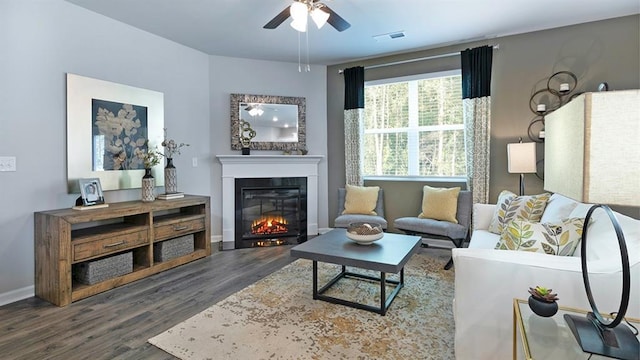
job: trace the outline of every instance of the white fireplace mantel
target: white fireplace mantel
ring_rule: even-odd
[[[321,155],[217,155],[218,159],[222,165],[222,240],[223,249],[233,249],[235,237],[235,178],[288,177],[307,177],[307,235],[318,235],[318,164],[325,157]]]

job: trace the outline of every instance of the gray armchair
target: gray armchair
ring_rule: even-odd
[[[425,238],[434,239],[442,239],[451,240],[457,248],[463,247],[464,241],[469,239],[470,233],[472,202],[471,191],[460,191],[457,202],[457,210],[456,217],[458,224],[450,222],[431,219],[425,219],[417,217],[403,217],[394,220],[394,227],[410,235],[419,235]],[[444,268],[448,270],[453,264],[452,257],[447,263]]]
[[[379,188],[378,195],[375,211],[377,215],[357,214],[342,214],[345,209],[346,192],[345,188],[338,188],[338,195],[339,199],[338,206],[338,211],[337,216],[334,222],[334,227],[341,228],[347,228],[351,222],[375,222],[381,224],[383,229],[386,231],[388,224],[384,216],[383,188]]]

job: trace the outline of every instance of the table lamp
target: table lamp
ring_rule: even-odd
[[[520,138],[518,143],[513,143],[507,144],[508,168],[509,173],[520,173],[520,196],[524,195],[524,173],[536,173],[537,169],[536,164],[536,143],[532,142],[526,143],[522,143],[522,138]]]
[[[617,205],[640,206],[640,192],[637,187],[640,176],[640,147],[637,142],[640,137],[640,90],[619,91],[582,94],[561,108],[547,116],[545,124],[545,171],[544,190],[555,192],[584,203],[603,203]],[[628,307],[631,284],[629,259],[623,231],[611,209],[606,205],[594,205],[587,211],[581,242],[581,267],[586,294],[592,310],[584,317],[565,314],[564,319],[584,352],[623,359],[640,359],[640,346],[638,340],[629,327],[622,322]],[[594,300],[589,282],[587,258],[587,243],[589,222],[594,211],[600,208],[605,211],[615,230],[622,263],[622,294],[619,309],[614,319],[607,323],[599,312]]]

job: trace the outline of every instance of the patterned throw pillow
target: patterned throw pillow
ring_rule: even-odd
[[[580,242],[583,230],[584,218],[569,218],[563,220],[545,223],[534,223],[522,220],[515,220],[509,223],[503,232],[499,241],[496,245],[495,249],[506,250],[513,250],[545,253],[551,255],[568,256],[572,256]]]
[[[491,233],[501,234],[508,224],[514,220],[526,220],[532,222],[539,222],[544,212],[547,202],[552,194],[546,193],[537,195],[523,196],[519,196],[509,191],[505,190],[500,193],[495,211],[490,225],[488,229]]]
[[[436,188],[425,185],[423,189],[422,212],[417,216],[420,218],[426,218],[451,222],[457,224],[458,222],[456,217],[458,196],[461,189],[460,187],[448,188]]]
[[[346,189],[345,200],[345,209],[341,214],[356,214],[377,215],[375,209],[377,204],[378,194],[380,188],[377,186],[366,187],[362,186],[354,186],[346,184],[345,189]]]

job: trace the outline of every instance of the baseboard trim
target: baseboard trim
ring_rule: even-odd
[[[18,301],[35,296],[35,286],[31,285],[33,286],[28,286],[23,288],[14,290],[0,294],[0,306],[4,305]]]
[[[332,228],[319,228],[318,231],[319,234],[324,234],[334,229]]]
[[[222,250],[233,250],[235,249],[235,245],[233,241],[229,241],[225,242],[226,241],[222,241],[220,242],[219,243],[219,249]]]

